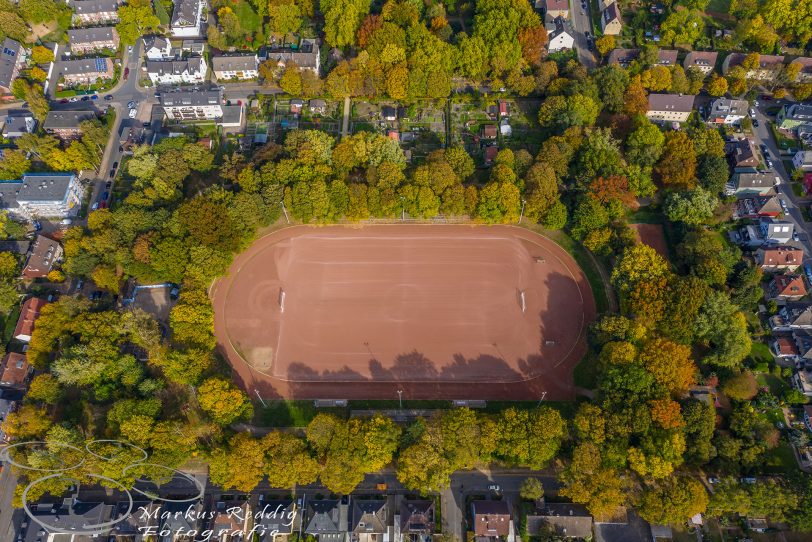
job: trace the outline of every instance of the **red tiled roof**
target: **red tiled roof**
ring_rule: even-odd
[[[781,296],[801,296],[806,295],[807,291],[802,277],[798,275],[779,275],[774,278],[774,280],[776,295]]]
[[[3,358],[0,377],[0,383],[11,386],[18,386],[24,384],[29,372],[30,368],[26,358],[25,354],[15,353],[9,353]]]
[[[778,351],[783,355],[789,356],[792,355],[797,355],[799,354],[797,346],[789,337],[778,337],[776,340],[776,344],[778,347]]]
[[[35,322],[39,315],[41,308],[47,304],[46,300],[39,298],[29,298],[23,303],[19,319],[15,328],[14,337],[22,335],[31,336],[34,329]]]
[[[763,261],[762,265],[776,266],[779,265],[801,265],[803,258],[803,250],[786,247],[777,247],[775,248],[771,248],[763,249]]]

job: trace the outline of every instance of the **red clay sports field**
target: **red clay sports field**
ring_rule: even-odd
[[[572,369],[586,352],[585,328],[595,315],[594,299],[585,276],[571,257],[551,240],[524,229],[505,226],[428,225],[381,225],[373,226],[290,227],[265,236],[236,258],[228,274],[212,287],[217,341],[245,389],[266,398],[329,399],[394,399],[399,388],[408,399],[539,399],[573,399]]]

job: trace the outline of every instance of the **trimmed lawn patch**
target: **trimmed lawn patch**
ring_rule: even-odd
[[[243,0],[232,6],[232,8],[239,19],[244,30],[254,33],[261,29],[261,21],[259,17],[249,4],[244,0]]]
[[[304,427],[316,416],[317,410],[312,400],[293,400],[289,401],[268,401],[268,408],[258,408],[255,420],[258,424],[269,427]]]
[[[769,363],[773,361],[773,357],[768,345],[764,343],[755,341],[752,343],[751,350],[749,356],[755,363]]]
[[[766,471],[774,473],[780,473],[791,474],[798,471],[798,466],[791,446],[787,443],[782,441],[777,448],[769,451],[766,458]]]
[[[760,373],[756,375],[757,382],[761,386],[767,386],[772,394],[781,397],[785,391],[789,389],[789,386],[785,380],[779,377],[766,373]]]
[[[590,350],[574,369],[573,375],[575,386],[582,387],[591,390],[597,388],[598,374],[599,370],[597,357]]]

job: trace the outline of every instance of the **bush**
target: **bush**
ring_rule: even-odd
[[[758,390],[756,379],[750,371],[744,371],[728,378],[722,385],[722,390],[729,398],[741,401],[748,401],[754,397]]]

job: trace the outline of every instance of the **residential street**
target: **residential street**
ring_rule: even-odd
[[[596,67],[595,55],[588,49],[587,44],[586,31],[592,33],[592,29],[589,9],[584,10],[578,0],[570,0],[570,17],[574,34],[575,45],[580,63],[589,69]],[[589,8],[589,3],[586,7]]]

